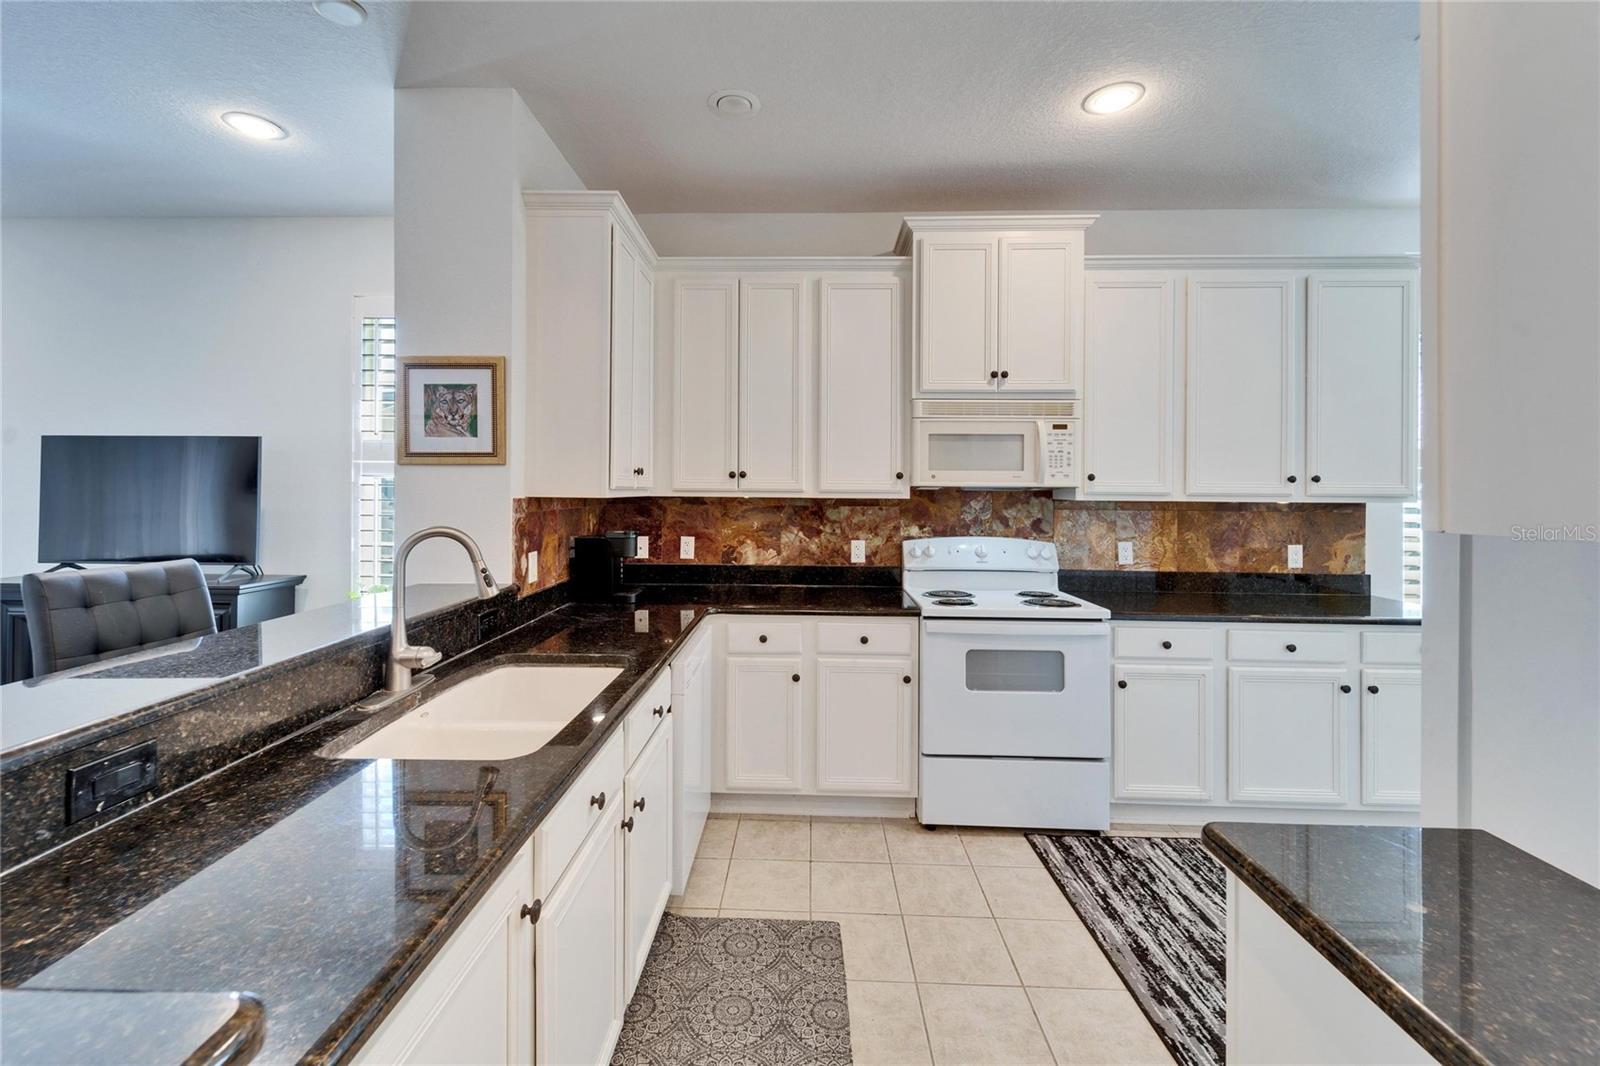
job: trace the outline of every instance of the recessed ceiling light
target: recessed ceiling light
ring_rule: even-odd
[[[331,22],[344,27],[353,27],[361,25],[367,19],[367,12],[363,5],[355,0],[313,0],[312,6],[317,13]]]
[[[220,116],[221,121],[234,131],[246,137],[259,141],[281,140],[288,136],[287,131],[276,123],[255,114],[239,111],[228,111]]]
[[[730,117],[747,117],[759,111],[761,104],[754,94],[738,90],[723,90],[712,93],[707,100],[707,106],[714,112],[720,115]]]
[[[1102,115],[1120,112],[1130,107],[1139,101],[1145,93],[1145,87],[1135,81],[1114,83],[1097,89],[1088,95],[1082,102],[1083,109],[1092,114]]]

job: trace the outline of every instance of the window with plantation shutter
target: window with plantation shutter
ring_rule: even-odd
[[[352,593],[357,594],[387,591],[392,583],[395,542],[395,483],[394,472],[396,400],[396,322],[388,298],[358,297],[354,325],[356,344],[356,395],[353,494],[354,509]]]
[[[1422,601],[1422,582],[1423,548],[1421,497],[1423,489],[1421,483],[1421,461],[1422,446],[1421,417],[1417,419],[1418,431],[1418,488],[1416,496],[1403,504],[1402,520],[1402,587],[1403,599],[1406,606],[1420,609]],[[1421,361],[1419,357],[1418,385],[1417,396],[1422,397],[1421,380]]]

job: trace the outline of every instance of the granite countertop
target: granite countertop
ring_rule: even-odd
[[[247,988],[264,1002],[268,1019],[262,1059],[320,1062],[343,1059],[364,1039],[515,853],[686,635],[707,612],[872,613],[915,616],[915,607],[897,588],[650,588],[639,607],[568,604],[436,668],[440,681],[382,714],[385,721],[488,666],[516,660],[604,662],[623,672],[548,745],[529,755],[500,762],[477,836],[446,852],[417,852],[397,830],[397,818],[417,837],[455,832],[470,809],[483,763],[477,761],[340,759],[326,756],[352,740],[345,733],[374,719],[346,709],[239,763],[7,873],[0,881],[0,984],[13,988],[204,992]]]
[[[260,1047],[265,1028],[262,1002],[247,993],[187,993],[11,989],[0,992],[0,1015],[5,1019],[5,1061],[12,1066],[41,1066],[64,1063],[113,1066],[130,1063],[181,1063],[185,1066],[227,1066],[249,1062]]]
[[[1592,1063],[1600,1059],[1600,890],[1481,830],[1213,823],[1204,829],[1205,845],[1233,873],[1435,1058],[1444,1063]]]

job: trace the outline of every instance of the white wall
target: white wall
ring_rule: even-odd
[[[1106,211],[1086,233],[1087,254],[1242,254],[1345,255],[1415,254],[1419,248],[1419,211],[1414,208],[1365,209]],[[661,256],[831,255],[878,255],[893,248],[903,215],[899,213],[848,213],[844,214],[644,214],[638,219]],[[1062,207],[1093,212],[1092,205],[1066,204]]]
[[[299,601],[306,608],[341,602],[351,588],[352,300],[360,294],[388,294],[393,284],[393,224],[386,218],[198,219],[6,219],[0,232],[3,273],[0,375],[0,469],[3,473],[0,566],[8,575],[36,569],[39,439],[42,434],[245,434],[263,436],[261,565],[270,572],[308,574]]]
[[[524,494],[525,414],[527,410],[525,252],[522,188],[579,189],[583,184],[513,89],[414,89],[395,92],[395,287],[398,347],[401,355],[501,355],[507,357],[508,407],[507,463],[502,466],[397,466],[396,500],[398,536],[435,523],[461,527],[478,542],[498,582],[511,581],[511,499]],[[467,561],[455,544],[440,542],[421,546],[411,558],[408,581],[461,581],[470,576]]]

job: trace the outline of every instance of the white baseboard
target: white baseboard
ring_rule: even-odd
[[[869,797],[732,793],[713,793],[710,807],[714,813],[787,815],[800,816],[886,818],[909,818],[915,815],[915,800],[908,797]]]

